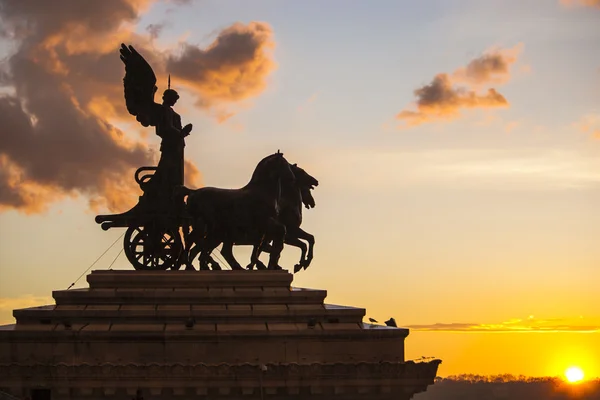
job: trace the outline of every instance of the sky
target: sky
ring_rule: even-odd
[[[0,0],[0,323],[12,323],[12,309],[52,303],[51,290],[86,286],[85,278],[75,281],[124,231],[102,231],[94,221],[95,214],[124,212],[137,203],[138,190],[132,176],[138,166],[156,164],[160,142],[151,128],[142,128],[126,110],[122,96],[123,67],[117,56],[121,41],[135,46],[152,65],[162,92],[168,73],[181,98],[175,108],[194,129],[186,141],[186,184],[191,187],[211,186],[231,188],[245,186],[258,160],[278,150],[319,180],[315,209],[304,210],[303,228],[316,236],[315,257],[310,268],[295,275],[293,286],[327,289],[327,303],[366,307],[368,316],[382,321],[393,316],[399,325],[412,329],[406,341],[407,358],[441,357],[440,375],[509,373],[533,376],[561,375],[568,366],[580,366],[588,377],[600,377],[600,248],[597,244],[600,231],[600,111],[600,2],[593,0],[528,0],[326,1],[107,0],[103,2]],[[114,268],[131,269],[117,244],[92,269]],[[296,248],[284,248],[281,264],[291,270],[300,255]],[[249,248],[234,249],[239,261],[249,257]]]

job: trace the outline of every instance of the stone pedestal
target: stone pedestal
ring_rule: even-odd
[[[49,389],[52,399],[131,399],[139,392],[145,400],[174,399],[406,399],[433,383],[439,362],[419,363],[404,362],[404,340],[408,333],[407,329],[385,327],[362,323],[365,309],[325,304],[326,291],[290,287],[293,275],[282,271],[93,271],[87,278],[90,288],[54,291],[55,305],[15,310],[16,324],[0,327],[0,390],[25,398],[36,388],[38,394]]]

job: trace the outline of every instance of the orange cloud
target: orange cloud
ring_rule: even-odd
[[[574,332],[587,333],[600,332],[600,325],[596,324],[583,324],[582,318],[578,319],[554,319],[542,320],[531,317],[524,319],[514,319],[498,323],[487,324],[469,323],[439,323],[423,325],[408,325],[407,328],[417,331],[434,331],[457,332],[487,332],[491,333],[512,332],[516,333],[520,332],[524,333],[537,332]]]
[[[438,74],[429,85],[424,86],[418,89],[414,92],[418,99],[416,104],[417,106],[417,111],[407,110],[401,111],[397,116],[397,118],[405,121],[409,127],[428,122],[444,119],[454,119],[460,115],[460,110],[466,108],[479,108],[508,107],[508,102],[504,97],[493,88],[489,89],[483,94],[479,94],[472,90],[453,86],[451,79],[447,74]]]
[[[522,49],[522,44],[510,49],[494,49],[471,61],[467,66],[459,68],[451,74],[443,73],[436,75],[430,84],[422,86],[413,92],[417,98],[414,109],[406,109],[397,114],[396,118],[403,121],[407,127],[414,126],[429,122],[455,119],[460,116],[460,111],[464,109],[506,107],[510,106],[505,97],[493,88],[479,89],[485,85],[506,83],[510,78],[510,67],[515,62]]]
[[[247,25],[237,23],[222,31],[213,42],[205,50],[191,44],[184,44],[182,53],[177,56],[170,55],[167,59],[166,68],[169,72],[181,80],[198,95],[198,105],[202,107],[209,107],[217,103],[239,101],[255,95],[263,91],[266,86],[266,77],[275,69],[275,64],[270,57],[270,51],[274,46],[271,27],[267,24],[259,22],[252,22]]]
[[[487,52],[481,56],[473,60],[465,67],[457,69],[453,74],[453,82],[462,82],[473,85],[492,84],[501,84],[507,82],[510,78],[510,68],[517,60],[518,56],[522,51],[524,45],[520,44],[512,48],[506,49],[494,49]]]
[[[591,7],[596,7],[600,8],[600,0],[560,0],[560,3],[567,6],[576,5],[586,6]]]

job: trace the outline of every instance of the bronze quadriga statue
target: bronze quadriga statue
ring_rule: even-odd
[[[302,207],[312,208],[315,204],[311,191],[319,182],[296,165],[289,164],[280,152],[268,156],[259,162],[248,184],[240,189],[205,188],[190,190],[184,186],[184,156],[185,138],[192,131],[192,124],[182,126],[181,118],[172,108],[180,96],[169,84],[162,97],[162,104],[155,103],[154,97],[157,90],[156,77],[150,65],[134,48],[123,44],[119,56],[125,65],[124,90],[127,109],[144,127],[153,126],[161,140],[161,155],[158,166],[143,166],[136,171],[135,179],[143,192],[137,205],[123,214],[99,215],[95,219],[105,230],[115,227],[125,227],[124,248],[126,256],[135,269],[148,270],[180,269],[183,264],[188,269],[193,269],[192,260],[199,255],[200,269],[221,269],[211,256],[211,252],[222,243],[222,255],[233,269],[243,269],[234,257],[232,245],[254,245],[252,256],[248,269],[281,269],[278,262],[284,243],[301,248],[301,259],[295,267],[295,272],[310,265],[313,255],[314,237],[301,229]],[[268,268],[258,259],[262,251],[270,252]]]

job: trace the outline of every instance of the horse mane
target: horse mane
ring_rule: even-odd
[[[251,183],[261,179],[264,172],[265,167],[269,161],[271,161],[275,156],[279,156],[283,157],[283,153],[274,153],[262,159],[257,165],[251,177],[250,182]]]

